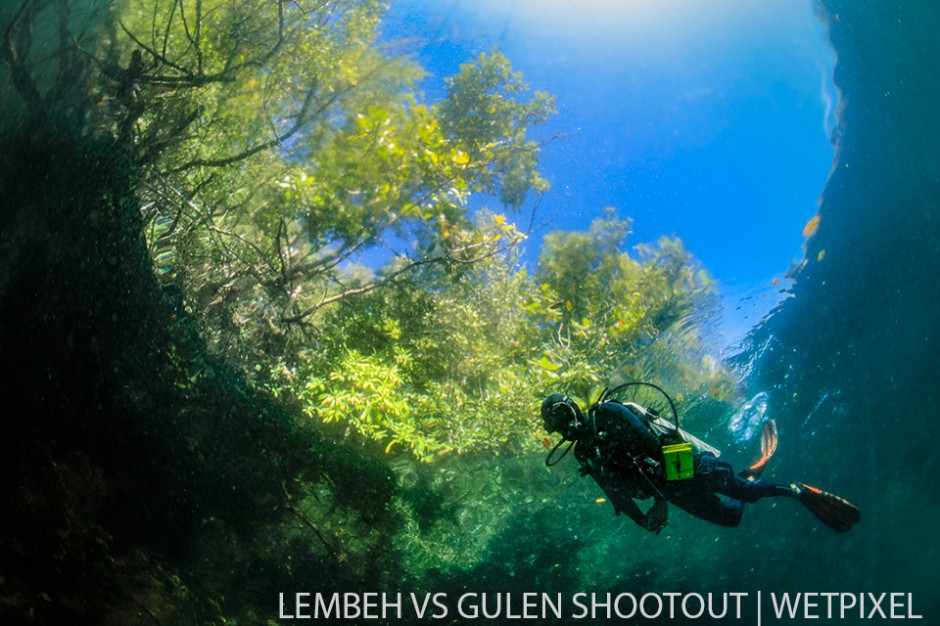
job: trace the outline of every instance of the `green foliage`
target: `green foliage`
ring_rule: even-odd
[[[623,250],[631,224],[611,213],[595,221],[588,232],[557,232],[549,234],[536,273],[530,275],[510,250],[481,259],[455,274],[432,264],[416,272],[411,283],[402,283],[339,305],[321,318],[322,337],[293,365],[275,368],[268,384],[277,392],[295,396],[309,418],[325,423],[342,422],[359,435],[377,442],[388,452],[407,451],[426,462],[448,453],[509,453],[535,449],[541,436],[536,412],[541,396],[562,388],[588,405],[614,377],[654,380],[668,385],[680,400],[709,397],[730,384],[730,378],[708,355],[707,320],[716,302],[713,284],[676,239],[663,239],[653,246],[640,246],[636,260]],[[482,214],[478,230],[484,238],[515,237],[515,232],[502,215]]]
[[[630,232],[630,222],[618,219],[609,209],[605,217],[594,220],[588,232],[560,232],[547,235],[536,275],[540,288],[527,308],[546,333],[540,367],[562,388],[592,402],[613,374],[631,379],[673,383],[673,393],[697,393],[728,380],[714,367],[701,367],[708,348],[709,317],[716,310],[717,298],[712,279],[695,262],[678,239],[664,237],[654,245],[639,245],[637,259],[621,251]],[[670,343],[668,361],[659,351],[661,345]],[[684,369],[677,374],[680,362]]]
[[[506,246],[507,238],[483,237],[465,211],[472,193],[495,194],[510,208],[519,208],[531,193],[542,193],[548,186],[536,170],[540,146],[526,137],[530,126],[544,122],[554,109],[550,96],[533,94],[501,53],[483,55],[447,81],[447,97],[442,103],[424,103],[415,83],[424,73],[409,59],[384,52],[375,42],[384,7],[378,1],[286,2],[279,0],[120,0],[71,15],[68,0],[55,5],[24,1],[19,10],[7,12],[2,56],[19,108],[50,118],[49,110],[73,111],[82,133],[118,140],[140,172],[138,189],[151,255],[159,274],[180,286],[215,349],[246,365],[303,351],[324,307],[407,278],[424,265],[439,264],[453,270]],[[363,255],[390,251],[393,261],[385,273],[349,272]],[[62,53],[49,56],[31,41],[35,31],[54,41]],[[49,75],[62,85],[49,87]],[[68,84],[65,75],[83,78]]]
[[[407,283],[365,294],[355,301],[341,303],[321,319],[324,332],[315,350],[303,351],[294,365],[272,370],[271,389],[297,397],[309,418],[327,423],[344,422],[359,434],[383,443],[387,453],[395,449],[405,450],[426,461],[450,452],[517,449],[532,437],[530,427],[532,394],[522,391],[530,387],[525,357],[531,349],[532,327],[523,306],[528,283],[525,272],[512,272],[509,253],[490,256],[463,268],[459,278],[450,280],[451,272],[433,265],[422,268],[416,276],[417,286]],[[480,240],[511,239],[519,236],[502,215],[481,217],[489,226],[480,225]],[[419,285],[437,285],[433,290],[421,289]]]
[[[528,91],[521,74],[513,71],[507,58],[498,52],[488,55],[481,55],[476,63],[462,66],[459,74],[447,80],[448,94],[441,108],[445,133],[467,152],[467,166],[483,169],[479,179],[480,188],[497,193],[501,201],[513,207],[520,207],[528,190],[547,191],[548,183],[535,172],[539,150],[536,142],[526,139],[525,130],[532,125],[543,123],[554,110],[554,98],[543,92],[536,92],[528,102],[521,102],[516,99]]]
[[[485,191],[511,173],[494,170],[489,161],[509,163],[534,181],[523,189],[518,185],[517,200],[529,189],[540,191],[531,151],[526,162],[514,159],[515,144],[500,147],[498,143],[471,157],[466,146],[443,133],[439,110],[419,103],[408,91],[416,71],[400,63],[383,63],[370,58],[368,71],[337,101],[310,122],[304,140],[298,139],[289,146],[245,159],[236,170],[206,172],[206,167],[186,168],[187,187],[199,189],[194,199],[185,205],[174,242],[179,278],[216,336],[219,347],[246,361],[250,355],[289,353],[302,347],[304,339],[297,331],[316,324],[322,308],[408,277],[417,267],[436,263],[452,269],[469,263],[507,244],[507,237],[484,237],[464,213],[471,192]],[[399,248],[385,273],[350,272],[351,264],[370,249]],[[525,135],[518,118],[511,118],[498,132]],[[365,53],[357,53],[356,63],[364,63]]]

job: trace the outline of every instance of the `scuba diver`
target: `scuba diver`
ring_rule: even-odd
[[[582,476],[590,475],[603,490],[618,514],[625,514],[641,527],[657,534],[668,523],[668,502],[692,515],[719,525],[733,527],[740,523],[745,504],[769,497],[790,497],[801,503],[826,525],[838,532],[849,531],[860,518],[860,510],[842,498],[802,483],[778,484],[759,477],[776,450],[777,432],[773,420],[766,424],[762,436],[762,457],[745,471],[736,474],[730,464],[719,459],[718,451],[680,429],[674,403],[664,391],[651,383],[633,382],[608,391],[584,414],[575,401],[561,393],[550,394],[542,403],[541,414],[546,431],[563,436],[546,457],[546,464],[553,467],[573,446]],[[675,425],[661,417],[657,411],[632,402],[622,402],[611,397],[620,389],[640,385],[654,388],[667,399],[675,419]],[[654,499],[652,506],[644,514],[634,500]],[[559,457],[554,458],[561,444],[571,442]]]

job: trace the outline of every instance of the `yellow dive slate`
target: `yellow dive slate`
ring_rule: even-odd
[[[667,445],[662,448],[664,459],[667,481],[672,481],[692,478],[694,474],[692,451],[692,445],[689,443],[679,443],[681,444]]]

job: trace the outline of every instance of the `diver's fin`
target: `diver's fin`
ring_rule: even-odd
[[[814,487],[799,482],[790,486],[794,496],[822,522],[837,532],[845,532],[849,530],[859,521],[861,513],[859,508],[842,498]]]
[[[769,420],[764,426],[761,439],[761,457],[751,465],[742,475],[750,479],[756,479],[764,470],[776,451],[778,443],[778,434],[776,424],[774,420]]]

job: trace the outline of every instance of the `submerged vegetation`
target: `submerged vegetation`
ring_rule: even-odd
[[[524,569],[547,585],[564,584],[530,544],[508,544],[505,532],[559,506],[539,464],[538,398],[558,388],[592,399],[612,374],[665,381],[689,407],[717,404],[735,394],[728,375],[707,356],[705,335],[716,297],[712,282],[675,238],[627,251],[630,223],[610,210],[586,232],[551,232],[534,269],[519,263],[519,245],[527,236],[513,221],[530,198],[548,188],[537,168],[541,148],[535,129],[554,112],[552,97],[531,90],[498,50],[470,61],[448,80],[441,102],[426,102],[418,87],[423,72],[411,60],[377,45],[381,6],[368,0],[330,2],[134,0],[95,3],[25,0],[0,12],[4,152],[0,168],[2,394],[14,411],[3,417],[4,511],[0,549],[0,611],[6,624],[69,620],[115,623],[264,623],[276,591],[317,585],[320,590],[393,586],[414,579],[444,587],[479,575],[494,585]],[[518,492],[521,482],[544,485],[544,498]]]
[[[517,265],[511,252],[493,255],[463,269],[459,278],[437,267],[416,271],[413,282],[378,291],[339,305],[324,315],[319,329],[323,337],[298,355],[290,366],[281,360],[270,377],[273,392],[296,398],[304,413],[316,421],[347,424],[360,434],[385,445],[385,452],[405,449],[424,461],[452,452],[521,452],[541,438],[536,411],[541,397],[558,388],[595,398],[611,372],[629,367],[633,375],[686,376],[681,388],[697,392],[728,383],[719,368],[704,367],[703,357],[670,374],[662,365],[663,355],[651,356],[660,334],[682,335],[687,343],[684,355],[692,359],[694,345],[703,345],[694,328],[678,328],[701,311],[710,311],[714,296],[708,277],[694,266],[678,241],[667,239],[644,249],[644,260],[638,262],[620,250],[630,224],[612,217],[596,220],[589,233],[559,232],[552,234],[533,275]]]

